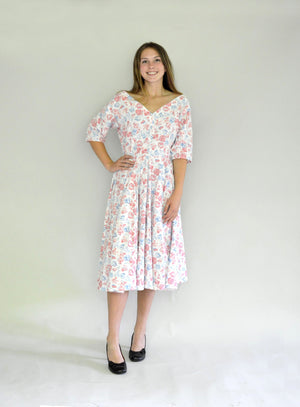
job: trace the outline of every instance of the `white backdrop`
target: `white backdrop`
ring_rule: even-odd
[[[1,1],[1,162],[1,360],[5,379],[0,390],[3,406],[63,405],[68,407],[107,406],[269,406],[296,405],[299,397],[299,309],[299,208],[300,204],[299,135],[300,10],[298,1],[207,1],[203,0],[127,1],[26,1]],[[148,323],[148,360],[137,366],[132,364],[122,381],[107,371],[104,345],[107,327],[106,293],[96,291],[98,254],[111,175],[103,167],[84,138],[88,122],[119,89],[130,89],[132,82],[132,62],[136,49],[146,41],[158,42],[166,49],[174,66],[177,87],[191,102],[194,137],[193,162],[188,167],[182,204],[182,212],[189,281],[176,292],[157,292]],[[131,291],[121,326],[121,345],[128,348],[135,318],[136,293]],[[115,159],[121,153],[116,134],[112,131],[106,146]]]

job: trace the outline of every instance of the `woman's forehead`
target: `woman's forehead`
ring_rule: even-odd
[[[159,53],[154,49],[145,49],[141,54],[141,59],[147,59],[151,58],[160,57]]]

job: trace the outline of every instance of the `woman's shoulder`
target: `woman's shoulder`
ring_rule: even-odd
[[[120,96],[124,94],[124,93],[128,93],[129,95],[129,92],[125,90],[120,90],[116,92],[114,96]]]
[[[114,107],[117,103],[118,106],[121,100],[125,100],[125,99],[127,96],[124,90],[120,90],[116,92],[111,96],[109,103],[113,105]]]

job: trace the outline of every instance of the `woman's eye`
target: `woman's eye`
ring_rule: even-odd
[[[158,58],[154,61],[157,62],[161,62],[160,58]],[[147,63],[147,60],[144,60],[141,62],[142,64]]]

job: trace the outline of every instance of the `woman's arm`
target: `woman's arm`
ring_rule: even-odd
[[[163,218],[163,222],[168,223],[173,221],[177,216],[183,191],[183,187],[186,169],[187,163],[187,159],[173,159],[174,185],[174,189],[172,194],[166,203],[164,210]]]
[[[174,182],[174,192],[179,195],[182,196],[183,191],[183,187],[186,169],[187,164],[187,160],[185,159],[174,159],[173,162]]]
[[[133,157],[129,155],[125,155],[121,156],[118,160],[114,162],[109,155],[103,142],[93,141],[89,141],[95,153],[102,163],[107,170],[111,172],[114,172],[118,170],[122,170],[131,168],[134,164],[134,162]]]

